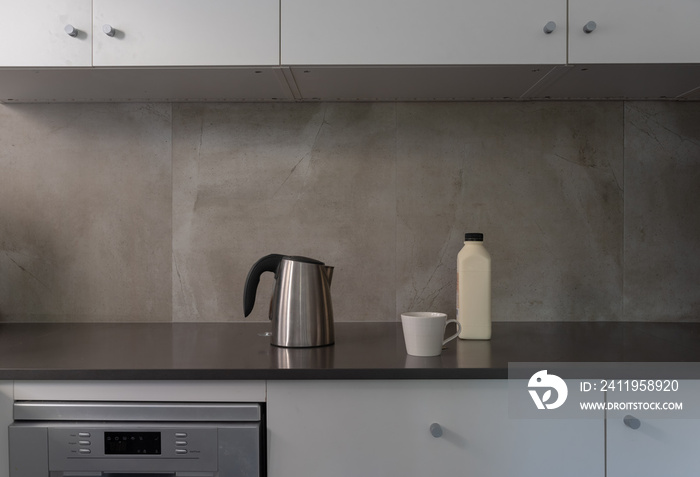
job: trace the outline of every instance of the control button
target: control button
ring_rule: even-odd
[[[81,437],[91,437],[91,434],[88,432],[78,432],[78,436]]]
[[[90,446],[91,444],[91,442],[86,440],[82,440],[78,442],[80,444],[78,445],[86,446]]]
[[[79,453],[84,454],[90,454],[91,452],[91,450],[89,449],[81,448],[80,450],[79,448]]]
[[[178,454],[187,454],[187,449],[175,449],[175,453]]]
[[[175,434],[175,438],[185,438],[187,437],[187,433],[183,432],[176,432]]]
[[[175,445],[178,446],[185,446],[187,445],[187,441],[175,441]]]

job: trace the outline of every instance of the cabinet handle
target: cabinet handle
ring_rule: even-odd
[[[111,25],[107,24],[106,24],[102,26],[103,33],[110,37],[114,37],[116,33],[116,31]]]
[[[69,24],[65,26],[64,30],[66,33],[68,35],[72,37],[77,37],[79,32],[76,28]]]
[[[441,428],[440,424],[436,423],[434,423],[430,425],[430,432],[433,437],[438,438],[442,436],[443,434],[442,428]]]
[[[551,34],[556,28],[556,23],[553,21],[549,21],[544,27],[543,29],[544,33],[549,34]]]
[[[641,424],[640,420],[631,415],[626,415],[623,419],[624,424],[628,427],[634,430],[638,429],[641,425]]]
[[[592,32],[596,29],[597,25],[596,22],[592,21],[590,21],[584,25],[583,30],[584,32],[588,34]]]

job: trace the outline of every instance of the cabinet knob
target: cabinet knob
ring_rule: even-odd
[[[107,24],[106,24],[102,26],[103,33],[110,37],[114,37],[116,33],[116,31],[111,25]]]
[[[66,33],[68,35],[72,37],[77,37],[79,32],[76,28],[69,24],[65,26],[64,30]]]
[[[441,428],[440,424],[436,423],[434,423],[430,425],[430,432],[433,437],[438,438],[442,436],[443,434],[442,428]]]
[[[583,30],[587,34],[592,32],[596,29],[597,25],[596,22],[592,21],[590,21],[584,25]]]
[[[631,415],[626,415],[623,419],[624,424],[628,427],[634,430],[638,429],[641,425],[641,424],[640,420]]]
[[[549,21],[544,27],[543,29],[544,33],[549,34],[551,34],[556,28],[556,23],[553,21]]]

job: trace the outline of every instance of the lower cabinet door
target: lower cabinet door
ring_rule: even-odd
[[[680,381],[677,392],[644,392],[608,393],[608,400],[639,407],[643,404],[650,403],[678,408],[677,404],[681,405],[682,409],[653,411],[648,412],[632,409],[608,411],[606,424],[607,442],[607,477],[650,476],[697,477],[700,473],[700,447],[698,440],[700,421],[697,415],[700,408],[700,381]]]
[[[13,404],[14,400],[13,385],[13,381],[0,381],[0,429],[3,429],[0,433],[0,477],[9,477],[9,449],[8,434],[7,430],[9,425],[13,423]]]
[[[393,381],[268,381],[267,419],[268,431],[268,472],[270,477],[382,476],[419,477],[430,475],[487,476],[531,476],[604,477],[604,432],[602,419],[510,419],[508,412],[508,389],[506,380],[483,380]]]

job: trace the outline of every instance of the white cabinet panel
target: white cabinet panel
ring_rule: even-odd
[[[92,43],[91,32],[92,27],[91,0],[1,0],[0,5],[0,46],[0,66],[13,67],[36,66],[48,67],[91,66]],[[71,24],[76,30],[76,36],[70,36],[64,29]]]
[[[167,401],[198,402],[264,402],[266,395],[266,381],[15,381],[14,398],[18,400],[53,400],[76,401]]]
[[[566,0],[502,0],[482,1],[444,0],[284,0],[281,4],[281,63],[287,65],[400,65],[441,64],[446,65],[469,64],[563,64],[566,60]],[[550,20],[558,26],[548,35],[542,30]]]
[[[698,452],[698,430],[700,426],[700,419],[673,418],[673,411],[663,411],[671,417],[662,419],[647,417],[640,411],[611,411],[607,417],[607,477],[654,476],[694,477],[700,474],[700,452]],[[617,393],[614,398],[620,402],[680,402],[685,410],[696,413],[700,405],[700,381],[680,381],[681,393]],[[625,424],[624,419],[627,415],[634,417],[640,426],[635,429]]]
[[[102,102],[197,101],[272,101],[293,99],[293,95],[281,74],[273,67],[250,68],[246,67],[182,68],[165,67],[153,68],[118,68],[4,69],[0,70],[0,102],[47,102],[62,101]]]
[[[608,477],[653,476],[695,477],[700,474],[700,456],[697,437],[700,420],[678,420],[674,419],[662,420],[656,419],[643,421],[640,427],[635,430],[624,425],[622,416],[613,419],[609,418],[607,423],[608,435]]]
[[[3,431],[0,431],[0,477],[9,477],[9,472],[8,435],[7,430],[8,426],[13,422],[13,385],[12,381],[0,381],[0,428]]]
[[[270,477],[358,476],[415,477],[430,475],[519,476],[569,476],[602,477],[604,473],[603,420],[510,419],[508,415],[508,392],[506,380],[442,380],[438,381],[276,381],[268,382],[268,457]],[[430,429],[432,423],[441,424],[442,437],[433,437]]]
[[[202,66],[279,65],[279,4],[278,0],[94,0],[94,43],[93,66]],[[102,31],[105,24],[114,28],[114,36],[109,36]]]
[[[700,1],[694,0],[569,0],[569,62],[573,64],[597,63],[700,63],[700,29],[697,24],[700,20]],[[582,27],[590,21],[596,22],[596,29],[590,33],[585,33]]]
[[[557,67],[548,78],[531,91],[530,97],[534,99],[562,98],[613,99],[635,99],[646,100],[651,99],[684,97],[700,84],[700,64],[660,64],[588,64]]]
[[[533,65],[491,65],[487,66],[438,66],[425,68],[419,67],[389,66],[385,67],[371,66],[337,67],[294,67],[290,69],[301,97],[322,100],[365,100],[420,101],[515,99],[522,97],[532,86],[542,80],[553,67]]]

